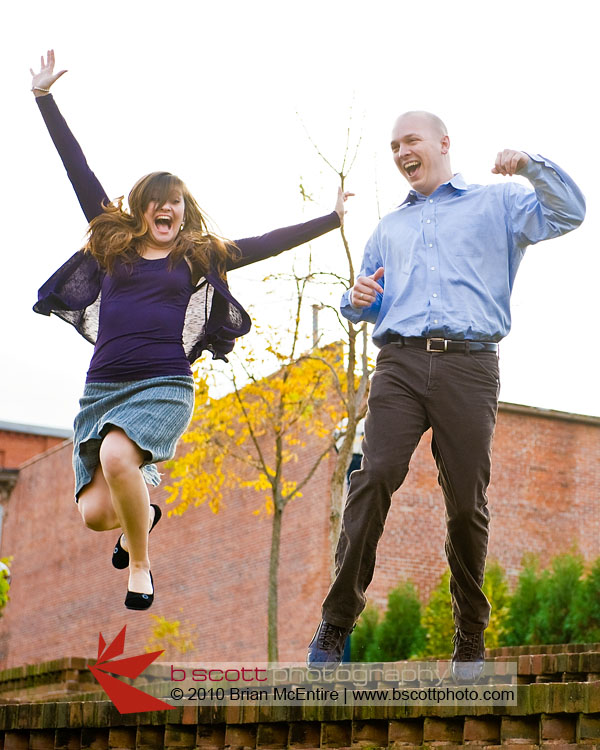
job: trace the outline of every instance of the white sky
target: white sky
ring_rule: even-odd
[[[480,2],[315,2],[159,2],[138,0],[116,4],[44,2],[10,3],[4,10],[0,61],[4,72],[2,132],[4,174],[2,187],[3,243],[0,278],[2,365],[0,369],[0,420],[71,427],[92,349],[68,324],[30,312],[39,286],[80,245],[87,226],[30,94],[30,67],[38,68],[40,54],[54,46],[59,66],[70,70],[53,88],[57,102],[111,198],[126,193],[140,175],[163,168],[180,175],[225,236],[238,239],[327,212],[333,207],[336,179],[315,156],[296,115],[297,110],[322,150],[335,162],[342,153],[350,110],[364,139],[349,186],[358,194],[349,208],[347,227],[358,268],[364,243],[377,222],[375,180],[382,214],[401,201],[409,188],[392,165],[388,136],[395,115],[408,109],[428,109],[444,118],[452,139],[452,164],[470,183],[502,180],[490,173],[497,150],[507,147],[542,153],[563,166],[581,186],[588,200],[588,219],[574,234],[530,248],[521,267],[513,296],[513,331],[501,347],[502,400],[600,416],[597,321],[599,262],[598,160],[597,29],[593,4],[583,0],[561,3],[535,0]],[[292,253],[229,276],[234,294],[264,321],[283,321],[278,294],[265,297],[262,276],[291,268]],[[342,267],[343,257],[337,236],[313,242],[315,264],[329,269]],[[320,206],[303,206],[297,189],[300,181],[321,200]]]

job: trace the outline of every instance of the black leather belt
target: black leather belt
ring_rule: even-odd
[[[413,347],[423,349],[429,352],[450,352],[459,353],[482,352],[498,352],[498,344],[494,342],[466,341],[449,340],[441,338],[409,337],[405,337],[398,334],[388,334],[386,338],[386,343],[396,342],[408,347]]]

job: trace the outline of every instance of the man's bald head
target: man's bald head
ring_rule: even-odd
[[[399,116],[394,125],[391,138],[391,147],[394,160],[398,168],[414,190],[429,196],[440,185],[452,178],[449,154],[450,141],[445,124],[438,116],[426,111],[409,111]]]
[[[404,118],[418,118],[424,121],[435,133],[441,137],[449,135],[445,124],[437,115],[423,110],[417,110],[415,111],[408,111],[400,115],[396,120],[395,126]]]

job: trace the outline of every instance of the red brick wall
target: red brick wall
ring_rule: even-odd
[[[4,430],[0,430],[0,469],[5,468],[16,468],[34,456],[46,451],[54,446],[64,442],[65,438]]]
[[[150,551],[156,590],[155,602],[149,613],[132,612],[123,607],[128,572],[114,570],[109,561],[118,532],[94,533],[83,526],[72,498],[71,445],[55,449],[22,468],[5,515],[1,553],[13,555],[11,599],[0,622],[0,667],[57,658],[59,654],[95,656],[100,629],[109,640],[127,623],[127,647],[134,653],[145,645],[151,633],[152,614],[180,620],[194,629],[196,650],[190,658],[205,660],[266,659],[267,585],[271,523],[251,514],[261,504],[260,497],[251,490],[237,492],[216,516],[205,506],[189,510],[183,517],[164,518],[152,533]],[[320,570],[327,548],[326,524],[328,467],[323,465],[303,498],[291,502],[285,511],[282,538],[280,589],[281,660],[301,656],[328,583]],[[162,490],[152,490],[153,501],[165,506]],[[311,456],[301,456],[297,469],[302,472]]]
[[[266,659],[266,595],[271,523],[251,515],[262,501],[251,489],[234,493],[217,516],[204,507],[191,509],[182,517],[164,518],[152,534],[150,551],[156,588],[155,604],[148,613],[130,612],[123,607],[128,573],[112,569],[110,555],[118,532],[96,533],[84,528],[72,499],[71,450],[69,445],[53,449],[23,466],[6,510],[0,554],[13,554],[11,599],[0,622],[0,668],[72,655],[95,656],[100,629],[107,640],[128,624],[126,655],[132,655],[146,644],[152,625],[151,613],[182,621],[194,630],[195,652],[183,658],[197,661]],[[539,416],[537,411],[502,406],[495,438],[493,480],[489,493],[492,527],[489,551],[515,577],[524,552],[535,551],[544,561],[576,544],[589,561],[600,554],[600,514],[598,509],[600,420],[577,421]],[[413,579],[425,598],[445,568],[443,503],[426,433],[415,454],[407,480],[394,499],[379,551],[377,571],[368,595],[383,606],[388,589],[400,580]],[[284,516],[280,578],[280,659],[301,661],[319,618],[320,603],[327,590],[328,467],[323,465],[301,498],[290,503]],[[307,447],[298,464],[299,473],[310,459]],[[163,490],[153,491],[153,500],[164,505]]]

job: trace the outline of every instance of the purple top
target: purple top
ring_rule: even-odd
[[[193,289],[190,268],[183,258],[172,270],[168,270],[168,257],[152,260],[141,258],[133,266],[120,263],[116,265],[113,273],[104,277],[101,288],[102,300],[99,312],[99,332],[87,377],[87,382],[110,382],[135,380],[166,375],[191,375],[191,369],[182,346],[182,333],[186,311]]]
[[[34,311],[48,315],[53,313],[70,323],[91,343],[97,344],[87,379],[97,382],[101,377],[106,382],[153,377],[163,374],[189,374],[189,365],[183,366],[183,359],[192,364],[207,348],[214,358],[226,359],[225,355],[232,350],[236,338],[248,332],[251,326],[249,317],[241,305],[230,293],[226,282],[211,271],[193,287],[187,262],[183,261],[169,272],[160,260],[137,260],[129,280],[117,269],[110,277],[91,255],[81,250],[74,255],[50,277],[40,289]],[[84,154],[59,111],[51,94],[35,99],[88,221],[100,214],[109,197],[87,164]],[[300,224],[272,231],[262,236],[236,240],[241,255],[227,262],[230,270],[273,256],[309,241],[341,225],[339,215],[334,211],[328,215]],[[142,309],[143,292],[137,283],[147,284],[146,294],[151,287],[152,305]],[[161,352],[159,357],[154,356],[154,345],[158,339]],[[113,355],[123,356],[123,370]],[[130,281],[135,288],[134,294],[125,290]],[[124,340],[118,336],[126,327],[129,331]],[[111,308],[104,304],[105,295],[112,301]],[[166,365],[168,371],[156,371]],[[170,366],[180,368],[174,373]]]

